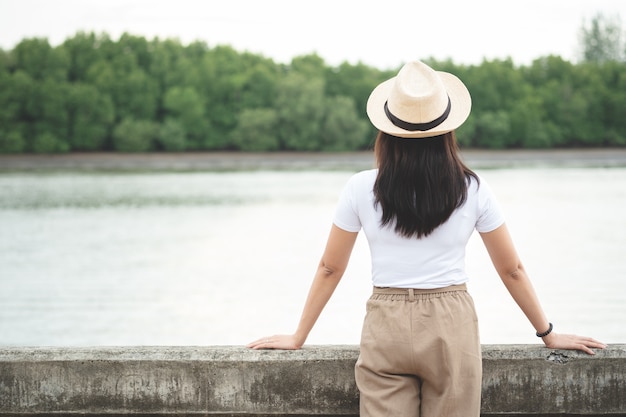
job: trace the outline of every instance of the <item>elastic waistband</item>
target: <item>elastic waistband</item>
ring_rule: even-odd
[[[459,291],[467,291],[467,287],[466,284],[459,284],[446,287],[432,289],[402,288],[380,287],[374,287],[373,292],[375,294],[400,295],[407,295],[412,293],[416,295],[431,294],[436,294]]]
[[[433,289],[401,288],[379,287],[374,287],[373,290],[372,299],[403,300],[414,301],[417,299],[424,299],[422,300],[450,296],[455,293],[468,291],[465,283],[451,286]]]

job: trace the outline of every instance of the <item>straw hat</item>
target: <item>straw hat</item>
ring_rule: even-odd
[[[372,123],[377,129],[394,136],[406,138],[422,138],[435,136],[455,130],[466,120],[470,113],[471,107],[471,98],[468,90],[459,78],[449,73],[436,71],[420,61],[414,61],[406,64],[401,68],[397,76],[378,85],[371,94],[367,103],[367,113]]]

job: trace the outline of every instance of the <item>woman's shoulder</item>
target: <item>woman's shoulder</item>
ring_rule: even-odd
[[[481,201],[494,198],[491,188],[486,180],[480,175],[476,174],[476,176],[469,176],[467,180],[468,181],[468,185],[467,189],[468,193],[468,199],[473,200]]]
[[[489,183],[483,176],[477,175],[476,178],[472,177],[467,181],[469,181],[468,188],[468,199],[476,201],[481,205],[490,202],[497,202],[497,197],[491,187]]]
[[[372,182],[376,180],[378,170],[376,169],[368,169],[370,170],[366,170],[360,171],[352,175],[349,181],[349,182],[356,183],[363,183]]]
[[[364,170],[356,173],[354,176],[358,176],[362,178],[374,178],[377,176],[378,170],[377,168],[371,168],[373,169]]]
[[[377,174],[377,169],[371,169],[354,173],[348,180],[344,188],[344,192],[354,193],[355,192],[371,191],[376,180]]]
[[[470,191],[475,192],[479,192],[482,187],[489,189],[489,185],[483,176],[474,172],[473,175],[471,175],[467,176],[468,188]]]

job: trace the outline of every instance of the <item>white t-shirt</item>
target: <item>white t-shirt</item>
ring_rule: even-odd
[[[379,287],[414,288],[427,289],[438,288],[465,283],[468,279],[465,270],[465,247],[473,231],[484,232],[492,231],[504,223],[504,217],[496,199],[484,179],[480,178],[480,187],[473,178],[468,188],[467,200],[464,205],[454,211],[448,220],[433,231],[429,236],[418,239],[402,237],[394,231],[395,223],[381,228],[382,207],[374,205],[373,187],[377,174],[376,168],[355,174],[347,183],[340,197],[333,222],[337,227],[350,232],[357,232],[363,229],[367,238],[371,255],[373,285]]]

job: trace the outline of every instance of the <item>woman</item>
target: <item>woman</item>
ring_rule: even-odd
[[[460,158],[454,132],[469,116],[471,105],[469,92],[462,82],[452,74],[435,71],[420,61],[405,64],[396,77],[377,86],[371,94],[367,106],[368,117],[379,132],[374,146],[378,169],[359,172],[349,180],[340,198],[325,250],[318,267],[296,332],[291,335],[274,335],[248,344],[253,349],[300,349],[346,269],[358,232],[364,229],[371,252],[373,293],[368,301],[355,375],[360,394],[360,416],[479,416],[482,372],[479,335],[473,302],[466,289],[467,276],[464,270],[465,247],[474,230],[478,231],[498,273],[510,293],[548,348],[577,349],[593,355],[592,348],[604,348],[605,344],[590,338],[556,333],[544,313],[514,247],[501,211],[487,184],[463,164]]]

